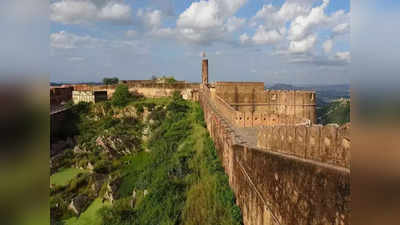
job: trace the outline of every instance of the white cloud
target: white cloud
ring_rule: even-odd
[[[207,1],[201,0],[201,1],[192,3],[184,12],[179,15],[177,22],[177,30],[183,39],[190,42],[204,44],[208,44],[216,40],[221,40],[225,36],[224,32],[231,32],[239,28],[244,21],[241,19],[233,17],[237,10],[243,6],[248,0],[211,0]]]
[[[122,40],[109,40],[96,38],[88,35],[79,35],[71,33],[64,31],[53,33],[50,36],[50,45],[53,49],[58,50],[67,50],[76,49],[80,50],[83,49],[87,49],[114,48],[112,49],[119,48],[133,48],[139,52],[145,54],[148,50],[141,45],[140,45],[138,41],[134,40],[128,40],[130,41]]]
[[[337,59],[342,61],[347,62],[349,63],[351,60],[351,56],[350,52],[346,51],[347,52],[337,52],[335,56]]]
[[[350,24],[348,23],[343,23],[336,25],[332,30],[335,35],[345,34],[350,32]]]
[[[109,21],[114,21],[119,22],[117,21],[123,22],[127,22],[131,20],[131,10],[130,6],[123,4],[119,3],[109,2],[106,6],[102,8],[98,14],[98,18],[102,20]]]
[[[312,32],[312,28],[328,21],[328,17],[326,16],[324,12],[328,5],[330,1],[331,0],[323,0],[323,3],[319,6],[312,8],[309,14],[305,16],[299,16],[294,19],[291,23],[288,36],[289,40],[296,41],[300,40],[307,36]]]
[[[235,31],[245,25],[246,21],[246,19],[242,18],[238,18],[234,16],[230,18],[227,21],[225,26],[228,32],[232,32]]]
[[[217,51],[216,50],[215,55],[222,55],[222,52],[221,51]]]
[[[316,35],[310,35],[305,38],[301,40],[297,41],[291,41],[289,47],[289,52],[292,53],[298,54],[305,53],[309,52],[314,46],[316,42],[317,38]]]
[[[174,29],[170,28],[157,28],[159,29],[154,29],[150,31],[149,35],[153,37],[160,38],[168,39],[175,38],[176,38],[176,34]]]
[[[183,12],[179,17],[177,22],[177,26],[183,28],[192,28],[203,29],[212,28],[223,25],[223,18],[221,14],[220,9],[218,5],[218,2],[214,0],[209,1],[204,1],[196,2],[192,3],[190,7]]]
[[[323,43],[323,49],[326,54],[330,53],[332,51],[333,45],[333,40],[330,39],[326,41]]]
[[[89,35],[84,36],[80,36],[70,33],[63,31],[59,31],[61,32],[54,33],[50,35],[50,45],[52,48],[61,49],[72,49],[80,47],[92,48],[96,47],[100,45],[102,41],[98,39],[88,36]]]
[[[272,44],[277,42],[283,39],[284,37],[285,29],[280,30],[282,31],[272,30],[266,30],[266,28],[264,26],[260,25],[257,30],[252,39],[255,44]]]
[[[286,1],[279,9],[275,7],[271,4],[263,6],[256,14],[252,19],[253,23],[258,20],[263,20],[263,25],[271,29],[276,28],[283,26],[287,22],[299,16],[307,14],[311,8],[310,1]]]
[[[131,9],[129,5],[119,2],[114,1],[110,1],[105,4],[100,5],[96,4],[91,0],[60,0],[50,4],[50,19],[55,22],[58,22],[64,24],[78,24],[91,23],[99,21],[106,21],[120,23],[127,23],[131,22]]]
[[[240,35],[240,41],[242,44],[247,43],[249,42],[250,38],[247,34],[248,33],[243,33],[245,34]]]
[[[157,28],[161,26],[162,20],[162,12],[159,10],[147,10],[139,9],[137,15],[141,20],[143,24],[149,28]]]

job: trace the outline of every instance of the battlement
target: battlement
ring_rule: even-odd
[[[270,126],[259,129],[257,138],[258,142],[257,144],[259,148],[271,151],[278,152],[299,157],[342,167],[350,168],[350,124],[347,124],[340,127],[334,123],[326,126],[318,125],[309,126],[303,125],[294,126],[290,125],[276,126]]]

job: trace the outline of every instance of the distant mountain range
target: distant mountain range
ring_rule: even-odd
[[[63,82],[50,82],[50,86],[60,86],[64,85],[77,84],[85,84],[100,85],[104,83],[100,82],[75,82],[71,83]]]
[[[312,85],[296,86],[288,84],[279,83],[272,86],[266,88],[274,90],[314,90],[316,93],[317,97],[316,102],[317,100],[317,107],[322,107],[331,102],[338,99],[343,98],[347,99],[350,98],[350,85],[346,84],[332,85]]]

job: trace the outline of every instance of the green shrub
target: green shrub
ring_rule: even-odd
[[[97,173],[101,173],[105,174],[111,171],[111,165],[110,161],[106,160],[101,160],[97,162],[96,163],[94,166],[94,171]]]
[[[127,85],[121,85],[118,85],[113,95],[112,99],[112,103],[114,106],[123,107],[127,105],[130,100],[131,94],[130,96],[129,90]]]
[[[135,212],[130,206],[130,199],[128,198],[126,199],[121,199],[116,201],[112,207],[105,207],[101,208],[98,212],[98,214],[102,219],[103,223],[101,224],[106,225],[127,225],[136,224],[135,221]]]
[[[106,77],[104,78],[103,79],[103,84],[108,85],[118,84],[119,80],[117,77],[112,77],[110,78]]]

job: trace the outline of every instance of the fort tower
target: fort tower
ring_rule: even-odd
[[[205,53],[203,53],[202,68],[202,84],[204,85],[208,85],[208,60],[205,55]]]

